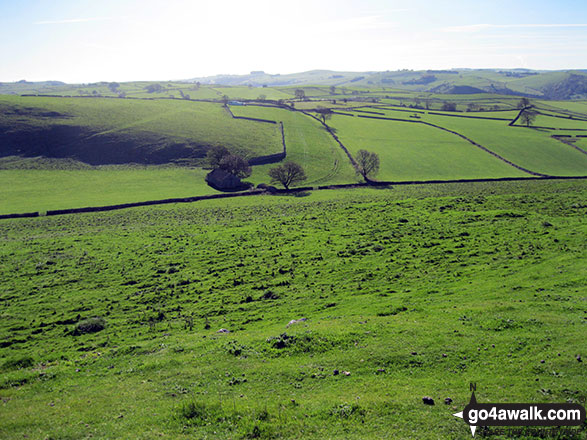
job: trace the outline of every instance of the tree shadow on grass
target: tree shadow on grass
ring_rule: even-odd
[[[276,193],[275,194],[275,195],[289,197],[306,197],[310,195],[311,195],[311,191],[294,191],[296,192]]]

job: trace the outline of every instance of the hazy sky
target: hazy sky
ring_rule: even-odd
[[[224,73],[243,74],[255,69],[272,73],[290,73],[314,69],[325,69],[354,71],[466,67],[475,68],[506,68],[523,67],[541,69],[587,68],[587,1],[583,0],[432,0],[397,1],[393,0],[294,0],[214,0],[210,1],[178,0],[0,0],[0,81],[36,80],[58,80],[76,82],[180,79]]]

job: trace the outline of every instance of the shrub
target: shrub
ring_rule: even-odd
[[[9,370],[26,368],[30,367],[34,364],[34,360],[29,356],[11,359],[4,362],[2,366],[4,370]]]
[[[190,401],[180,406],[176,411],[175,418],[182,424],[201,426],[214,421],[222,420],[225,416],[220,406],[216,404],[207,404],[203,402],[194,401]]]
[[[366,411],[357,404],[342,403],[332,408],[329,415],[339,418],[343,419],[347,419],[353,417],[353,416],[364,417]]]
[[[94,318],[89,318],[81,321],[77,323],[73,331],[73,334],[76,335],[86,334],[99,332],[105,328],[106,324],[105,319],[101,317],[92,317]]]

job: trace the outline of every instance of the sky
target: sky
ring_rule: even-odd
[[[285,74],[317,69],[348,71],[376,71],[408,69],[490,68],[525,68],[550,70],[587,68],[587,0],[414,0],[410,1],[382,0],[200,0],[0,0],[0,81],[27,81],[59,80],[71,83],[84,83],[100,81],[175,80],[221,74],[244,74],[254,70]]]

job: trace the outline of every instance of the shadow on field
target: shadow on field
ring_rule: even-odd
[[[275,193],[274,195],[285,197],[306,197],[311,195],[311,191],[294,191],[296,192],[291,192]]]

